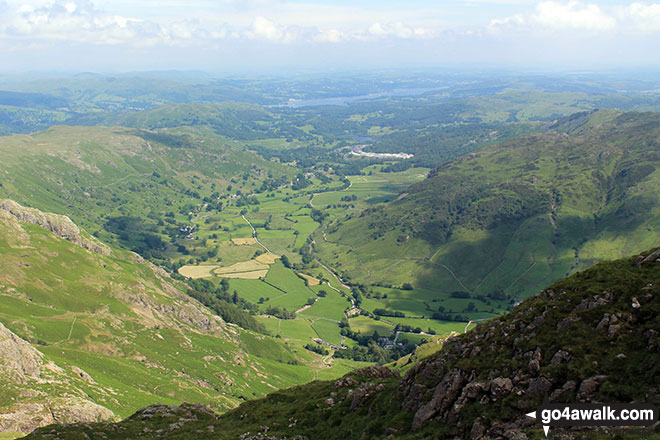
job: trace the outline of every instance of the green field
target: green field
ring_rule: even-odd
[[[326,319],[312,318],[312,322],[311,326],[319,338],[332,344],[337,345],[341,345],[342,339],[341,335],[339,333],[339,328],[338,323]]]
[[[349,322],[352,330],[356,331],[363,334],[370,335],[377,331],[380,336],[388,336],[392,335],[394,326],[382,320],[378,320],[365,316],[359,316],[349,319]]]
[[[314,291],[318,292],[322,290],[327,293],[325,297],[319,297],[314,305],[305,311],[303,314],[327,318],[339,321],[343,316],[346,309],[350,307],[350,305],[346,298],[324,284],[313,288]]]

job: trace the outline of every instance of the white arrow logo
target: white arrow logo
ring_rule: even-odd
[[[536,411],[532,411],[534,412],[527,413],[526,416],[536,419],[537,418],[536,413]],[[547,437],[549,432],[550,426],[548,426],[544,425],[543,428],[546,437]]]

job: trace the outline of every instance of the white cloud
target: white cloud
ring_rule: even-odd
[[[615,15],[603,9],[595,3],[584,3],[573,0],[565,2],[552,0],[545,0],[537,3],[533,12],[515,14],[505,18],[492,19],[487,28],[492,32],[500,32],[508,28],[521,28],[530,31],[543,29],[552,31],[565,30],[597,32],[604,31],[610,31],[617,28],[619,24]]]
[[[331,29],[326,31],[320,32],[313,39],[318,42],[331,43],[340,43],[348,40],[349,38],[348,36],[336,29]]]
[[[127,41],[131,41],[145,32],[158,32],[158,26],[139,20],[116,15],[104,14],[95,9],[91,2],[84,0],[57,2],[37,8],[26,4],[8,13],[0,27],[0,32],[8,36],[18,38],[81,42],[95,42],[105,44],[115,44]]]
[[[245,36],[250,39],[255,39],[264,40],[276,43],[291,43],[300,40],[306,32],[300,26],[291,26],[279,24],[262,16],[257,16],[252,23],[251,29],[244,33]]]
[[[489,24],[487,28],[490,32],[498,33],[502,31],[503,29],[511,27],[518,27],[523,26],[526,22],[526,18],[521,14],[515,14],[515,15],[508,17],[500,19],[492,19]]]
[[[415,27],[409,26],[401,22],[395,22],[386,24],[374,23],[368,28],[367,35],[376,38],[392,38],[392,37],[401,39],[420,38],[427,38],[435,35],[436,31],[431,29],[420,27]]]
[[[536,11],[532,16],[533,21],[545,27],[560,29],[580,29],[592,31],[610,30],[616,27],[617,23],[616,19],[606,13],[597,5],[593,3],[583,4],[573,1],[566,3],[555,2],[551,0],[542,2],[537,5]]]
[[[632,28],[639,31],[648,32],[660,31],[660,3],[644,4],[646,3],[631,3],[623,12],[622,15],[624,19],[629,21]]]
[[[276,24],[274,22],[263,17],[256,17],[252,25],[252,30],[247,34],[252,38],[262,38],[267,40],[276,41],[282,40],[285,38],[286,32],[283,27]]]
[[[401,39],[428,38],[437,34],[439,10],[430,8],[390,8],[374,9],[366,6],[326,4],[313,0],[295,3],[287,0],[192,0],[188,2],[181,0],[162,0],[157,8],[150,7],[148,3],[123,0],[52,0],[7,0],[11,6],[0,0],[0,14],[5,13],[0,23],[0,35],[22,40],[23,44],[37,41],[46,44],[64,41],[102,45],[130,44],[145,45],[163,44],[172,45],[207,44],[227,39],[265,41],[280,44],[299,42],[312,43],[316,42],[333,43],[352,41],[373,41],[381,39]]]
[[[161,6],[173,9],[166,13],[159,9],[151,14],[148,4],[138,2],[135,10],[131,9],[129,0],[116,0],[118,7],[112,7],[110,0],[98,0],[106,9],[100,9],[90,0],[0,0],[0,39],[20,41],[25,45],[37,43],[46,45],[64,41],[102,45],[119,45],[151,46],[158,45],[211,47],[227,40],[264,41],[276,44],[309,43],[337,44],[353,41],[408,40],[467,35],[484,35],[484,28],[494,34],[519,31],[531,35],[539,32],[581,31],[590,34],[609,32],[660,32],[660,3],[635,2],[616,6],[600,6],[596,0],[541,0],[524,9],[524,0],[465,0],[465,4],[474,3],[507,4],[511,13],[503,18],[485,19],[488,24],[450,25],[441,21],[442,11],[434,7],[373,9],[357,5],[334,5],[311,0],[293,3],[286,0],[191,0],[191,4],[181,0],[163,0]],[[188,4],[195,5],[190,14],[183,12]]]
[[[567,1],[545,0],[536,4],[535,8],[531,12],[515,14],[504,18],[492,19],[486,28],[493,33],[501,33],[505,31],[518,29],[527,32],[538,30],[560,31],[565,30],[608,33],[617,32],[623,34],[648,33],[660,32],[660,3],[652,3],[636,2],[606,7],[602,7],[594,3],[586,3],[573,0]]]

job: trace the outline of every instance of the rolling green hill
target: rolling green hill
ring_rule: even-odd
[[[403,377],[385,367],[370,367],[355,371],[338,380],[322,381],[272,393],[264,399],[251,401],[220,417],[202,406],[189,404],[176,406],[155,405],[141,410],[121,423],[101,423],[45,427],[31,434],[28,439],[66,438],[79,439],[97,436],[109,439],[140,438],[192,439],[200,436],[211,439],[344,439],[348,438],[381,439],[505,438],[526,439],[545,439],[540,423],[526,416],[548,398],[550,402],[633,402],[660,403],[660,393],[657,387],[660,364],[660,250],[618,260],[603,262],[554,284],[518,306],[509,314],[478,326],[473,332],[446,340],[441,350],[414,364]],[[552,428],[552,434],[564,439],[659,439],[658,429],[590,429]]]
[[[108,116],[103,122],[105,125],[143,128],[151,130],[163,128],[205,126],[211,127],[217,134],[233,139],[248,140],[283,137],[309,137],[305,132],[288,123],[282,123],[282,117],[268,111],[260,106],[252,104],[227,102],[229,103],[211,103],[171,104],[144,111],[125,112]]]
[[[237,142],[215,135],[210,129],[202,127],[158,132],[138,129],[99,127],[78,127],[58,126],[35,134],[4,137],[0,143],[0,197],[10,198],[22,204],[69,216],[78,224],[108,242],[120,244],[145,256],[164,257],[154,251],[179,233],[180,228],[190,224],[191,218],[204,204],[219,208],[218,197],[228,195],[227,187],[248,193],[256,190],[268,175],[274,179],[295,175],[292,168],[262,159]]]
[[[436,292],[436,297],[445,298],[453,292],[463,292],[456,297],[465,298],[465,304],[452,311],[459,312],[472,300],[480,310],[488,300],[525,297],[551,282],[603,259],[619,257],[660,243],[660,206],[656,191],[660,184],[660,157],[658,139],[660,135],[660,115],[656,113],[628,113],[602,110],[590,113],[583,113],[558,121],[548,133],[532,134],[481,149],[433,170],[427,179],[413,185],[388,204],[376,205],[357,214],[348,213],[327,227],[326,236],[316,235],[316,253],[322,260],[335,267],[348,279],[361,283],[399,286],[406,282]]]
[[[0,388],[0,431],[28,431],[44,424],[111,419],[127,416],[140,407],[154,402],[179,403],[183,400],[202,402],[222,412],[241,402],[280,388],[310,381],[321,371],[331,377],[348,371],[347,363],[336,363],[333,367],[320,362],[320,357],[275,338],[245,330],[224,321],[187,295],[188,287],[133,253],[109,248],[81,230],[66,217],[23,207],[11,200],[0,200]]]

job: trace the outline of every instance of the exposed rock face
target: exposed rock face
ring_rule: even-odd
[[[367,378],[384,379],[399,375],[399,373],[386,367],[382,366],[369,366],[354,371],[352,374],[358,376],[362,376]]]
[[[35,349],[27,342],[12,332],[0,322],[0,362],[3,372],[7,372],[13,379],[21,383],[25,383],[31,378],[39,378],[41,375],[41,368],[43,364],[43,355]]]
[[[188,421],[204,419],[215,420],[219,417],[216,413],[204,405],[187,403],[183,402],[181,406],[172,405],[156,404],[139,410],[127,420],[134,420],[145,421],[157,418],[175,419],[176,418],[180,420],[185,419]]]
[[[657,365],[660,360],[660,287],[649,280],[660,281],[660,250],[627,260],[624,267],[617,266],[617,278],[610,280],[602,272],[579,274],[523,303],[507,316],[482,324],[473,332],[448,340],[442,352],[415,365],[402,379],[398,389],[404,396],[403,406],[414,414],[412,429],[416,430],[433,420],[457,427],[457,436],[467,438],[526,438],[522,430],[532,422],[523,415],[534,410],[546,397],[552,402],[613,402],[625,395],[630,381],[639,381],[631,377],[621,377],[620,371],[636,372],[642,377],[651,377],[657,373]],[[631,394],[622,401],[631,401],[641,398],[648,402],[660,403],[660,390],[650,382],[641,396]],[[485,405],[503,413],[518,414],[495,421],[478,414]],[[632,349],[639,351],[634,365],[626,353]],[[600,392],[614,388],[620,390],[605,396]],[[468,407],[468,413],[477,415],[474,420],[464,418]],[[587,359],[585,354],[598,352],[597,358]],[[642,278],[636,267],[646,270]],[[591,288],[587,293],[583,289],[583,284]],[[592,292],[599,287],[601,293]]]
[[[232,386],[238,377],[219,369],[217,365],[228,365],[232,362],[220,356],[211,356],[206,362],[225,377],[211,383],[201,369],[159,364],[151,350],[170,353],[169,343],[177,344],[179,350],[199,354],[190,336],[203,335],[221,338],[229,344],[225,356],[248,357],[238,342],[240,334],[235,326],[228,324],[185,293],[185,286],[154,265],[143,264],[134,271],[122,270],[121,261],[128,265],[136,261],[125,251],[112,251],[112,259],[92,253],[95,242],[66,217],[43,213],[37,210],[23,207],[9,200],[0,200],[0,242],[5,243],[0,250],[0,297],[22,301],[29,306],[3,311],[0,326],[0,431],[29,431],[48,424],[86,423],[116,418],[105,406],[131,405],[130,394],[116,390],[101,368],[76,353],[80,351],[98,354],[96,360],[112,356],[131,358],[142,363],[141,371],[160,369],[156,374],[171,378],[174,387],[186,388],[186,384],[228,406],[234,403],[214,391]],[[29,319],[30,306],[38,308],[44,321],[55,315],[56,325],[62,324],[62,334],[50,335],[48,325],[38,326]],[[59,367],[50,359],[44,346],[56,347],[60,345],[76,349],[62,353],[63,359]],[[134,383],[131,373],[122,378],[119,373],[115,379],[142,392],[152,391],[143,383]],[[135,333],[143,328],[156,330],[152,334],[155,341],[134,341]],[[60,274],[63,266],[77,275],[65,283]],[[85,306],[73,308],[78,295],[85,295]],[[108,304],[122,303],[121,313]],[[77,256],[69,259],[59,257],[64,253]]]
[[[0,432],[29,432],[34,429],[54,423],[54,419],[51,414],[42,404],[32,403],[16,405],[11,413],[4,413],[0,414]]]
[[[655,262],[660,262],[660,249],[659,249],[646,256],[647,257],[642,257],[637,259],[638,263],[638,266],[642,267],[641,266],[646,263]]]
[[[76,374],[80,377],[87,382],[91,384],[97,384],[94,380],[90,375],[80,368],[76,366],[74,366],[70,369]]]
[[[106,408],[84,399],[76,397],[56,398],[44,396],[41,402],[17,403],[0,415],[0,432],[28,432],[40,427],[55,423],[95,422],[115,419],[114,413]],[[47,383],[52,379],[47,376],[54,372],[63,372],[63,370],[53,364],[44,365],[43,354],[34,348],[27,342],[8,329],[0,322],[0,378],[5,377],[14,382],[22,384],[27,392],[39,396],[39,391],[30,391],[30,384],[37,383]],[[75,366],[73,371],[87,381],[84,375],[91,381],[91,377]]]
[[[110,249],[99,242],[91,238],[83,238],[80,229],[66,216],[48,213],[44,213],[36,209],[24,207],[12,200],[4,199],[0,201],[0,209],[8,212],[17,218],[22,221],[40,226],[52,232],[60,237],[87,249],[100,254],[106,255],[110,255]]]
[[[26,432],[55,423],[83,423],[107,421],[116,419],[114,413],[106,408],[84,399],[73,397],[58,399],[48,399],[41,403],[17,404],[11,413],[0,414],[0,432]]]

